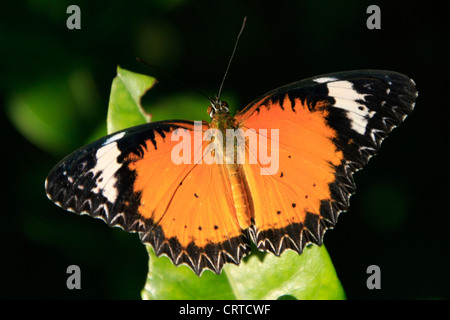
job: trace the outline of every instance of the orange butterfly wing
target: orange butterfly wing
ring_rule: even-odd
[[[148,231],[141,234],[141,241],[151,243],[157,255],[167,254],[176,265],[183,263],[188,265],[199,275],[206,267],[219,273],[225,263],[239,264],[240,260],[248,251],[247,239],[243,236],[237,219],[229,181],[223,165],[199,163],[194,162],[195,153],[205,150],[207,143],[203,143],[202,148],[194,151],[188,164],[173,165],[169,155],[174,145],[170,144],[164,144],[167,156],[162,156],[160,149],[157,153],[147,147],[148,153],[143,154],[142,158],[131,163],[129,167],[138,174],[134,185],[135,193],[141,193],[141,204],[138,211],[141,215],[151,218],[155,226]],[[193,139],[193,130],[189,135]],[[152,173],[146,168],[153,168]]]
[[[237,220],[231,194],[231,186],[222,165],[217,164],[207,165],[198,163],[205,148],[209,142],[205,141],[196,146],[194,140],[195,136],[193,122],[164,121],[147,124],[118,132],[103,138],[75,152],[59,163],[50,173],[46,181],[46,191],[49,198],[66,210],[101,218],[111,225],[119,226],[130,232],[139,232],[142,241],[151,244],[157,255],[165,254],[177,265],[184,263],[188,265],[199,275],[206,267],[219,273],[224,263],[239,264],[240,260],[248,251],[248,241],[242,233]],[[171,153],[184,138],[191,147],[191,154],[184,163],[174,164]],[[201,127],[200,138],[202,133],[210,127],[204,122]],[[185,151],[178,151],[177,155],[183,156]],[[181,132],[186,134],[180,139]]]
[[[279,170],[274,175],[262,174],[267,165],[245,163],[242,168],[247,180],[255,212],[253,234],[257,247],[262,250],[268,250],[278,255],[288,248],[301,252],[305,244],[312,241],[318,244],[322,243],[323,230],[334,223],[333,215],[320,216],[320,208],[325,202],[330,206],[332,197],[329,184],[335,181],[335,172],[332,166],[338,166],[343,159],[343,152],[337,152],[332,139],[336,137],[336,132],[326,125],[326,110],[320,111],[315,114],[308,111],[301,101],[296,101],[295,105],[296,113],[289,107],[290,101],[284,101],[285,110],[281,109],[279,104],[268,102],[265,106],[255,117],[242,123],[243,129],[268,130],[267,136],[259,134],[258,139],[267,139],[267,154],[277,158]],[[279,144],[278,156],[271,146],[274,141]],[[278,130],[278,139],[274,139],[269,130]],[[257,154],[252,154],[255,158],[259,156],[259,149]]]
[[[373,71],[357,71],[320,76],[305,80],[274,90],[252,103],[236,116],[237,126],[243,129],[268,130],[258,135],[258,140],[267,139],[267,154],[279,152],[279,169],[275,175],[264,175],[260,173],[269,165],[260,163],[250,164],[248,160],[242,168],[246,178],[254,209],[254,223],[250,231],[252,239],[260,250],[270,251],[277,255],[289,248],[301,253],[305,245],[311,242],[321,245],[325,231],[336,224],[339,213],[346,210],[349,205],[349,198],[355,189],[352,174],[365,165],[370,157],[376,153],[382,141],[413,109],[416,92],[413,82],[408,78],[398,73]],[[273,151],[271,142],[278,146],[279,150]],[[278,137],[270,134],[274,128],[278,133]],[[247,145],[247,150],[251,153],[251,148]]]

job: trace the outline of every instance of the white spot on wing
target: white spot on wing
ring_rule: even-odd
[[[330,96],[334,98],[336,102],[334,106],[348,111],[347,115],[351,123],[351,128],[360,134],[365,134],[368,118],[372,117],[376,113],[373,111],[371,111],[366,107],[357,101],[365,101],[366,94],[361,94],[356,91],[353,87],[352,83],[348,81],[336,81],[327,84],[328,91]]]
[[[125,132],[120,132],[122,133],[118,133],[108,138],[103,144],[103,146],[104,146],[120,139],[127,133]]]
[[[335,81],[338,79],[331,77],[323,77],[319,78],[313,79],[313,81],[319,83],[323,83],[328,82]]]
[[[117,197],[117,189],[115,186],[117,178],[114,175],[121,166],[121,164],[117,162],[117,158],[119,157],[121,153],[117,146],[117,142],[112,142],[112,143],[105,145],[97,150],[96,154],[96,158],[97,162],[94,168],[89,171],[93,173],[94,177],[100,172],[101,172],[99,176],[96,181],[96,187],[92,189],[92,192],[99,194],[103,189],[103,195],[112,203],[114,203]]]

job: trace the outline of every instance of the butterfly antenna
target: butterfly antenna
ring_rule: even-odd
[[[232,61],[233,57],[234,57],[238,42],[242,33],[244,29],[247,17],[244,17],[242,25],[239,33],[235,42],[234,48],[230,59],[229,60],[228,65],[223,78],[220,86],[219,89],[217,97],[218,99],[220,98],[222,89]]]
[[[157,69],[158,71],[162,73],[167,77],[175,81],[185,87],[198,93],[207,99],[210,100],[210,98],[205,94],[199,90],[193,87],[188,85],[170,74],[158,67],[154,65],[150,64],[138,57],[136,57],[136,60],[151,68]]]

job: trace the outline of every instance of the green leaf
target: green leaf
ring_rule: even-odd
[[[235,299],[235,296],[225,273],[218,275],[209,270],[205,270],[200,278],[188,267],[183,265],[176,267],[166,256],[157,257],[154,253],[151,247],[147,245],[147,251],[149,254],[149,269],[146,284],[141,294],[143,299],[156,300],[199,300],[224,299],[228,300]]]
[[[156,257],[151,246],[146,245],[149,256],[149,269],[146,284],[141,294],[144,299],[278,299],[345,299],[345,294],[328,253],[324,246],[319,247],[315,245],[307,246],[301,255],[291,251],[284,252],[280,257],[260,252],[254,247],[250,256],[244,258],[240,266],[226,265],[219,276],[208,269],[199,277],[189,268],[183,265],[176,267],[166,256]],[[148,122],[150,119],[143,110],[140,101],[144,93],[154,85],[156,79],[118,68],[118,76],[114,79],[111,94],[110,109],[108,113],[108,129],[109,133],[128,127]]]
[[[156,81],[156,79],[145,75],[134,73],[118,67],[117,70],[117,75],[114,79],[112,85],[108,110],[107,119],[107,123],[108,133],[112,133],[123,129],[141,124],[146,122],[150,122],[151,116],[145,112],[141,104],[141,98],[148,90],[152,88]]]
[[[147,245],[147,250],[149,254],[149,270],[145,287],[142,292],[142,297],[146,299],[159,300],[173,299],[188,300],[246,300],[307,299],[330,299],[334,300],[345,299],[345,293],[337,276],[330,258],[324,246],[309,245],[301,255],[292,251],[286,251],[279,258],[270,253],[254,252],[238,266],[232,265],[226,265],[219,276],[207,269],[199,278],[191,269],[183,265],[177,267],[165,256],[157,257],[151,247]]]
[[[289,298],[302,299],[345,299],[345,294],[337,276],[332,263],[325,246],[310,245],[305,248],[303,253],[300,255],[296,252],[290,250],[286,251],[279,257],[269,253],[256,252],[255,254],[251,254],[248,259],[238,266],[231,265],[226,267],[226,271],[229,281],[232,285],[236,298],[247,300],[269,300]]]

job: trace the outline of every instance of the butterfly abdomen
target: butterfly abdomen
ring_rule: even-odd
[[[231,184],[231,188],[237,217],[240,227],[244,230],[249,228],[251,224],[251,213],[249,203],[247,196],[247,192],[245,186],[239,164],[227,164],[226,166],[228,174],[229,179]]]
[[[227,138],[227,130],[233,130],[233,133],[240,137],[240,133],[236,131],[235,120],[231,117],[229,113],[217,113],[211,121],[210,127],[219,130],[224,138],[223,140],[224,144],[222,153],[223,159],[230,184],[237,218],[240,228],[244,230],[249,228],[251,224],[251,212],[246,189],[243,178],[240,161],[240,157],[239,153],[243,151],[238,149],[237,142],[239,138],[233,136],[231,145]]]

